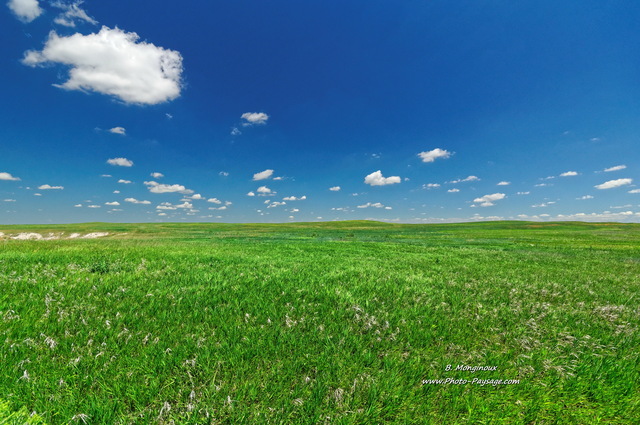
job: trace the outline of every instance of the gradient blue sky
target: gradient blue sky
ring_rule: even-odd
[[[631,1],[401,1],[216,1],[183,3],[145,0],[72,2],[36,0],[10,0],[0,14],[0,138],[0,223],[132,222],[165,221],[274,222],[359,219],[410,222],[466,221],[500,219],[613,221],[640,221],[639,159],[640,111],[640,3]]]

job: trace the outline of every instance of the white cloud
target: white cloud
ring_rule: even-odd
[[[298,198],[294,196],[291,196],[283,198],[284,201],[293,201],[306,200],[307,198],[304,194],[303,196]]]
[[[114,177],[112,175],[106,174],[102,174],[101,177],[108,178]]]
[[[144,183],[148,188],[151,193],[161,194],[164,193],[172,193],[191,194],[195,191],[185,188],[183,185],[175,184],[171,185],[167,184],[161,184],[154,181],[145,181]]]
[[[78,208],[82,207],[82,204],[75,204],[74,207]]]
[[[217,204],[221,204],[222,202],[216,198],[211,198],[207,200],[207,202]]]
[[[378,202],[374,203],[368,202],[368,203],[361,205],[357,206],[357,208],[386,208],[382,203]]]
[[[62,186],[52,186],[48,184],[43,184],[38,187],[39,190],[62,190],[65,188]]]
[[[109,132],[114,133],[112,134],[126,135],[126,129],[122,127],[114,127],[109,130]]]
[[[555,204],[555,201],[549,201],[549,202],[532,205],[530,206],[534,208],[547,207],[547,206]]]
[[[507,181],[502,181],[496,184],[499,186],[503,186],[510,185],[511,183]]]
[[[251,191],[247,193],[247,196],[253,197],[254,195],[255,197],[255,193]]]
[[[380,170],[378,170],[366,176],[363,182],[372,186],[380,186],[394,184],[402,182],[399,176],[383,177],[383,176]]]
[[[284,205],[286,205],[286,202],[272,202],[266,207],[268,208],[272,208]]]
[[[115,201],[113,202],[106,202],[105,205],[112,206],[119,206],[120,204],[119,202]]]
[[[7,4],[8,6],[18,18],[24,22],[30,22],[32,21],[42,14],[43,10],[40,8],[38,0],[10,0]]]
[[[192,209],[194,205],[186,201],[181,204],[174,206],[177,208],[188,209]]]
[[[277,192],[274,192],[269,188],[265,186],[262,186],[257,189],[259,196],[263,196],[275,194]]]
[[[144,200],[142,201],[135,198],[127,198],[126,197],[125,202],[127,202],[135,204],[151,204],[151,202],[147,200]]]
[[[162,48],[146,42],[138,42],[139,36],[135,33],[128,33],[117,28],[111,29],[104,25],[99,32],[87,35],[77,33],[67,37],[58,35],[55,31],[51,32],[42,51],[27,50],[22,63],[32,67],[57,63],[71,67],[68,80],[57,87],[68,90],[92,91],[116,97],[126,103],[143,104],[156,104],[175,99],[180,95],[181,87],[182,58],[179,52]]]
[[[273,175],[274,170],[270,169],[268,169],[261,172],[257,173],[253,175],[253,181],[256,181],[263,180],[267,179]]]
[[[165,176],[161,173],[157,172],[154,172],[149,175],[157,179],[162,178]]]
[[[634,189],[627,192],[633,194],[637,193],[640,193],[640,189]]]
[[[425,189],[430,189],[437,188],[441,187],[441,185],[437,183],[429,183],[427,184],[423,184],[422,188]]]
[[[233,127],[230,133],[233,136],[237,136],[243,133],[236,127]]]
[[[554,184],[545,183],[542,183],[534,185],[534,187],[546,187],[551,186]]]
[[[602,171],[606,172],[610,172],[622,170],[627,168],[626,165],[617,165],[619,166],[615,166],[608,168],[607,168]]]
[[[507,196],[506,195],[502,193],[493,193],[495,194],[491,194],[485,195],[479,198],[474,199],[473,203],[474,202],[480,203],[480,206],[484,207],[493,206],[495,201],[503,199]]]
[[[69,27],[76,27],[76,19],[96,25],[98,22],[89,16],[80,6],[84,2],[80,0],[70,4],[64,3],[60,1],[52,3],[52,6],[62,9],[63,12],[56,17],[53,21],[57,24]]]
[[[194,194],[188,197],[187,198],[187,199],[196,200],[201,200],[206,199],[200,194]]]
[[[34,193],[34,196],[42,196],[42,194],[38,193]]]
[[[249,126],[255,124],[265,124],[270,117],[265,113],[248,112],[241,115],[241,118],[245,120],[242,126]]]
[[[21,179],[17,177],[12,176],[10,173],[4,172],[0,172],[0,180],[11,181],[20,181]]]
[[[456,188],[452,188],[454,189],[450,189],[446,192],[453,193],[460,192],[460,190]]]
[[[568,172],[561,173],[560,176],[563,177],[573,176],[577,176],[579,173],[575,171],[566,171]]]
[[[220,171],[218,174],[223,177],[228,177],[230,173],[225,171]]]
[[[595,188],[600,189],[608,189],[620,187],[626,185],[631,184],[633,180],[629,178],[625,178],[621,179],[611,180],[601,184],[594,186]]]
[[[341,187],[339,186],[335,186],[328,189],[331,191],[340,191],[341,189]]]
[[[16,202],[16,200],[14,199],[5,199],[2,201],[7,202]]]
[[[299,209],[295,208],[294,208],[290,210],[291,213],[295,213],[300,211]]]
[[[445,159],[451,157],[451,152],[437,148],[430,151],[425,151],[418,154],[422,161],[426,163],[434,162],[438,158],[443,158]]]
[[[520,195],[528,195],[531,193],[528,191],[524,192],[518,192],[515,194]]]
[[[590,195],[586,195],[578,198],[575,199],[579,200],[582,200],[593,199],[594,197]]]
[[[118,194],[121,192],[118,190],[114,190],[113,192],[114,194]]]
[[[478,181],[480,180],[477,176],[471,175],[463,179],[453,180],[455,181],[450,181],[449,183],[455,184],[463,182]]]
[[[133,161],[127,159],[125,158],[119,157],[117,158],[112,158],[107,160],[107,163],[111,165],[118,166],[130,167],[134,165]]]
[[[132,184],[132,181],[123,179],[120,179],[119,178],[118,183],[125,184]]]
[[[87,208],[101,208],[101,206],[97,205],[88,205]]]

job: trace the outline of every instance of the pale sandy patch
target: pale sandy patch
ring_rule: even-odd
[[[83,236],[80,238],[90,239],[102,237],[109,235],[109,233],[107,232],[92,232],[94,233],[90,233]]]
[[[80,237],[80,233],[73,233],[67,238],[72,239]]]
[[[21,233],[19,234],[11,237],[11,239],[18,240],[39,240],[43,239],[42,235],[38,233]]]

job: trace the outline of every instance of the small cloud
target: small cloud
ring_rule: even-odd
[[[602,171],[606,172],[610,172],[622,170],[627,168],[627,166],[625,165],[618,165],[616,166],[612,166],[614,167],[607,168]]]
[[[291,196],[283,198],[284,201],[295,201],[306,200],[307,198],[304,194],[303,196],[298,198],[294,196]]]
[[[200,194],[194,194],[188,197],[187,198],[187,199],[196,200],[201,200],[206,199]]]
[[[510,182],[506,181],[502,181],[496,184],[499,186],[506,186],[511,184]]]
[[[38,0],[10,0],[7,4],[13,13],[23,22],[28,23],[32,21],[42,14],[43,11],[39,4]]]
[[[402,182],[399,176],[383,177],[383,176],[380,170],[378,170],[366,176],[363,183],[373,186],[380,186],[394,184]]]
[[[194,191],[186,188],[182,185],[176,184],[171,185],[167,184],[161,184],[154,181],[145,181],[144,183],[148,188],[151,193],[161,194],[164,193],[179,193],[188,195],[193,193]]]
[[[114,194],[118,194],[121,192],[118,190],[114,190],[113,192]]]
[[[562,174],[561,172],[560,177],[577,176],[579,173],[575,171],[568,171],[563,173]]]
[[[106,202],[105,205],[112,206],[119,206],[120,204],[119,202],[115,201],[113,202]]]
[[[460,192],[460,190],[456,188],[452,188],[454,189],[450,189],[446,192],[453,193]]]
[[[114,133],[112,134],[126,135],[126,131],[125,128],[121,127],[114,127],[109,130],[109,132]]]
[[[590,195],[585,195],[583,196],[575,199],[579,200],[582,200],[593,199],[594,197]]]
[[[334,191],[334,192],[342,190],[340,186],[334,186],[329,188],[330,191]]]
[[[16,200],[14,199],[5,199],[2,201],[7,202],[16,202]]]
[[[80,6],[84,2],[81,0],[69,4],[58,1],[51,3],[51,5],[64,11],[54,19],[54,23],[68,27],[76,27],[76,20],[84,21],[91,24],[96,25],[98,22],[89,16]]]
[[[448,183],[455,184],[463,182],[478,181],[480,180],[477,176],[471,175],[463,179],[453,180],[455,181],[451,181]]]
[[[132,184],[132,181],[123,179],[120,179],[119,178],[118,183],[125,184]]]
[[[284,205],[286,205],[286,202],[272,202],[266,207],[268,208],[272,208]]]
[[[265,186],[262,186],[257,189],[259,196],[266,196],[276,194],[271,189]]]
[[[117,158],[112,158],[107,160],[107,163],[111,165],[118,166],[129,167],[133,166],[134,162],[125,158],[119,157]]]
[[[101,177],[106,178],[111,178],[114,176],[107,174],[102,174]]]
[[[437,183],[430,183],[426,184],[423,184],[422,188],[425,189],[433,189],[441,187],[441,185]]]
[[[385,207],[382,203],[378,202],[374,203],[368,202],[368,203],[361,205],[357,206],[357,208],[385,208]]]
[[[248,194],[246,195],[251,197],[256,196],[254,192],[251,191],[247,193]]]
[[[611,180],[599,185],[594,186],[595,188],[600,189],[608,189],[620,187],[622,186],[631,184],[633,180],[629,178],[624,178],[622,179]]]
[[[483,207],[493,206],[495,201],[503,199],[507,196],[506,195],[502,193],[495,193],[493,194],[485,195],[479,198],[475,198],[473,202],[480,203],[480,206]]]
[[[437,158],[441,158],[445,159],[449,158],[452,154],[451,152],[438,148],[430,151],[419,152],[418,156],[422,159],[423,162],[428,163],[434,162]]]
[[[261,172],[257,173],[253,175],[253,181],[255,181],[264,180],[269,178],[273,175],[274,171],[275,170],[269,169],[268,169]]]
[[[220,204],[223,202],[221,201],[216,198],[211,198],[207,200],[207,202],[216,204]]]
[[[555,201],[549,201],[549,202],[532,205],[530,206],[534,208],[547,207],[547,206],[555,204]]]
[[[242,134],[242,133],[237,127],[233,127],[230,133],[233,136],[237,136]]]
[[[75,204],[74,207],[79,208],[83,206],[82,204]]]
[[[62,186],[52,186],[48,184],[43,184],[38,187],[38,189],[43,190],[62,190],[65,188]]]
[[[153,178],[160,179],[158,178],[162,178],[165,176],[162,173],[158,172],[154,172],[149,175],[153,177]]]
[[[43,195],[39,193],[34,193],[34,196],[39,196],[39,197]]]
[[[101,208],[101,206],[97,205],[88,205],[87,208],[95,208],[93,209],[97,208]]]
[[[640,193],[640,189],[634,189],[627,192],[633,194]]]
[[[228,177],[230,173],[225,171],[220,171],[218,174],[223,177]]]
[[[151,202],[147,200],[144,200],[142,201],[135,198],[127,198],[126,197],[125,202],[127,202],[135,204],[151,204]]]
[[[9,181],[20,181],[21,179],[17,177],[12,176],[10,173],[4,172],[0,172],[0,180]]]
[[[165,113],[165,117],[170,120],[173,119],[173,115],[169,113]]]
[[[244,121],[243,126],[248,126],[256,124],[260,125],[261,124],[265,124],[270,117],[265,113],[248,112],[241,115],[241,117]]]
[[[534,187],[545,187],[552,186],[552,184],[546,183],[542,183],[534,185]]]
[[[528,191],[524,191],[526,192],[518,192],[515,194],[520,195],[528,195],[531,193]]]

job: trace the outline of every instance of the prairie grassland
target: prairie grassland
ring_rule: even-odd
[[[5,236],[21,232],[60,233],[110,232],[105,238],[37,241],[0,240],[0,424],[22,424],[35,411],[30,423],[65,424],[549,424],[640,424],[640,225],[609,224],[501,222],[445,225],[395,225],[370,222],[340,222],[272,225],[248,224],[100,224],[0,227]],[[486,366],[493,370],[456,370],[456,366]],[[509,385],[491,380],[519,380]]]

